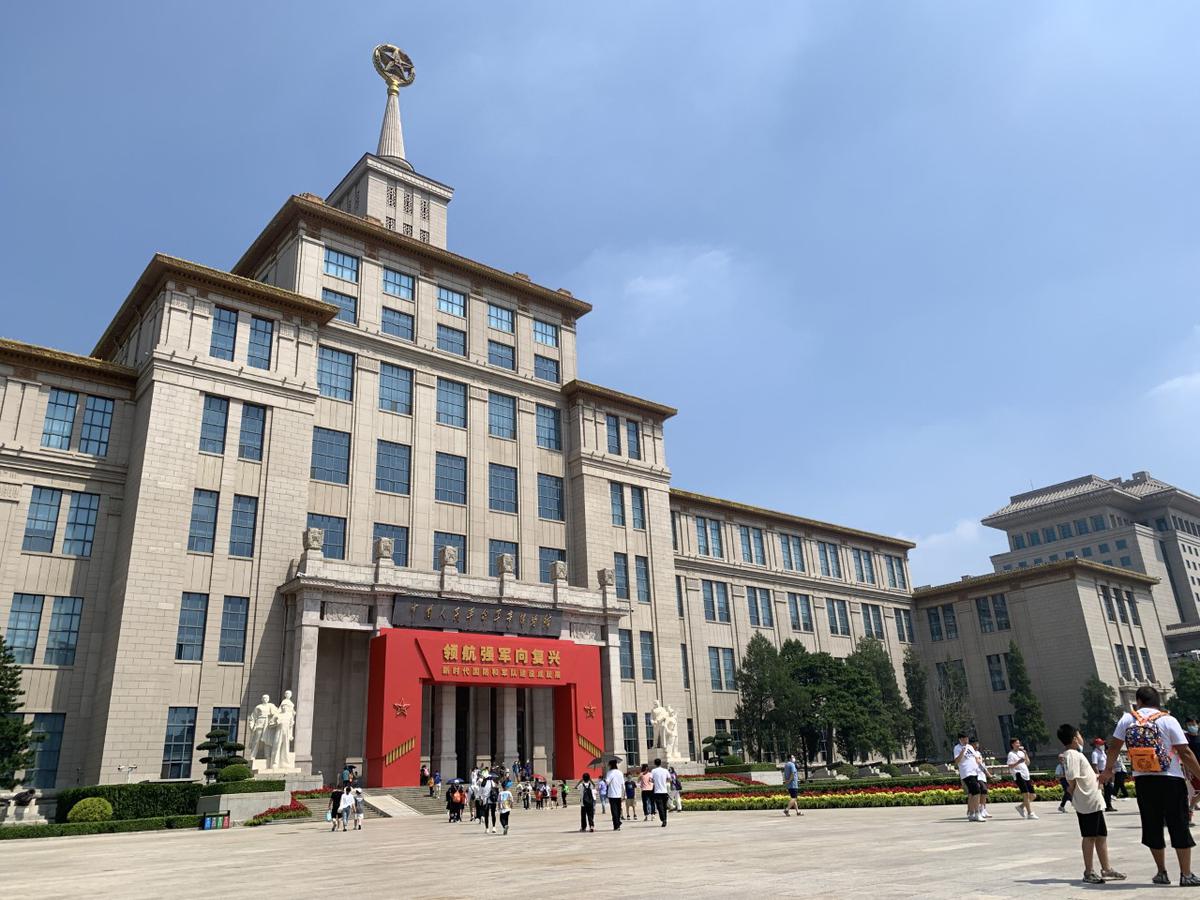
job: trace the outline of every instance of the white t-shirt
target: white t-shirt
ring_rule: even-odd
[[[339,812],[353,807],[355,802],[353,794],[344,792],[339,799]]]
[[[625,776],[620,772],[619,768],[608,769],[604,779],[607,786],[607,791],[609,799],[624,797]]]
[[[968,777],[977,775],[977,753],[970,744],[964,745],[959,744],[955,749],[955,755],[953,758],[958,767],[960,779],[964,779]]]
[[[1006,764],[1015,775],[1018,774],[1024,779],[1029,780],[1030,776],[1028,765],[1028,757],[1024,750],[1012,751],[1007,755]]]
[[[1105,805],[1102,792],[1096,774],[1083,753],[1072,748],[1064,753],[1064,776],[1069,782],[1074,781],[1071,800],[1077,813],[1088,814],[1102,811]]]
[[[1101,773],[1106,768],[1107,762],[1107,754],[1104,746],[1098,745],[1093,750],[1091,756],[1091,762]]]
[[[976,767],[976,773],[979,783],[984,784],[988,781],[988,777],[981,760],[978,760]]]
[[[499,809],[502,811],[509,811],[512,809],[513,801],[513,794],[507,789],[503,789],[499,795]]]
[[[669,792],[670,778],[670,772],[665,768],[660,766],[651,770],[651,776],[653,784],[653,792],[657,794],[660,793],[664,794]]]
[[[1186,736],[1178,721],[1172,715],[1164,715],[1154,721],[1163,740],[1170,750],[1170,761],[1168,769],[1162,772],[1133,773],[1135,779],[1147,775],[1165,775],[1183,778],[1184,776],[1178,753],[1174,748],[1180,745],[1186,745]],[[1116,726],[1112,737],[1124,741],[1127,730],[1135,721],[1132,713],[1125,713]],[[1145,707],[1138,711],[1144,718],[1159,711],[1153,708]]]

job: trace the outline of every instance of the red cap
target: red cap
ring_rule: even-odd
[[[1092,744],[1095,746],[1104,745],[1104,739],[1098,737],[1092,740]]]

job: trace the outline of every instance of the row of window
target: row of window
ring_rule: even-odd
[[[1016,567],[1020,569],[1027,568],[1031,565],[1036,566],[1047,562],[1051,563],[1059,561],[1060,557],[1058,553],[1051,553],[1047,558],[1037,557],[1029,561],[1022,560],[1017,563]],[[1091,546],[1081,547],[1079,555],[1083,558],[1092,558],[1097,550],[1101,555],[1110,554],[1110,545],[1106,543],[1099,543],[1095,552]],[[1132,560],[1130,555],[1124,555],[1119,558],[1120,567],[1132,568]],[[1076,550],[1067,550],[1062,553],[1062,558],[1067,559],[1077,558]],[[1115,542],[1116,550],[1127,549],[1127,540],[1120,539]],[[1114,566],[1114,559],[1102,559],[1102,565]],[[1010,562],[1003,566],[1004,571],[1010,571],[1015,567]]]
[[[197,707],[169,707],[168,712],[160,778],[165,779],[191,779],[197,719]],[[239,728],[239,707],[213,707],[210,730],[223,729],[229,732],[229,740],[236,742]]]
[[[1171,519],[1176,530],[1182,530],[1195,537],[1200,537],[1200,523],[1171,514]],[[1166,520],[1163,517],[1156,520],[1157,530],[1162,531],[1167,530]]]
[[[995,631],[1007,631],[1011,628],[1005,594],[976,597],[976,609],[981,633],[991,633]],[[926,615],[931,641],[956,640],[959,635],[956,615],[953,603],[948,603],[926,609]]]
[[[1024,534],[1016,533],[1009,535],[1013,551],[1055,542],[1106,530],[1108,526],[1104,515],[1091,515],[1093,516],[1076,519],[1072,522],[1059,523],[1056,527],[1050,526],[1032,530]]]
[[[209,594],[184,591],[182,595],[178,623],[175,659],[179,661],[202,661],[204,657],[204,647],[209,601]],[[218,661],[224,663],[244,663],[249,602],[249,597],[225,596],[223,602],[218,653]]]
[[[74,665],[83,607],[82,597],[54,597],[42,660],[43,665],[68,666]],[[18,593],[13,595],[5,638],[5,642],[13,654],[16,662],[23,665],[32,665],[35,661],[46,596]]]
[[[1134,596],[1131,591],[1126,590],[1122,597],[1122,591],[1115,587],[1111,589],[1107,586],[1101,585],[1099,589],[1102,603],[1108,620],[1113,623],[1131,624],[1135,626],[1141,627],[1140,616]]]
[[[653,632],[641,631],[639,635],[639,641],[642,675],[643,681],[652,682],[657,681],[657,672]],[[632,631],[627,629],[619,629],[619,656],[621,679],[634,680],[635,674]],[[686,653],[684,664],[686,681]]]
[[[65,492],[61,490],[34,486],[32,490],[22,546],[22,550],[32,552],[53,553],[64,492],[70,496],[70,502],[61,550],[62,555],[85,557],[91,556],[100,499],[98,494],[79,492]]]
[[[82,412],[77,450],[81,453],[98,457],[107,456],[114,408],[113,399],[86,394],[81,408],[79,393],[61,389],[51,389],[43,429],[41,445],[47,448],[70,451],[76,420]]]
[[[1131,645],[1114,644],[1114,649],[1121,678],[1126,679],[1134,678],[1138,681],[1154,681],[1155,677],[1150,657],[1146,647],[1137,648]]]
[[[615,592],[617,597],[623,599],[630,599],[629,569],[628,554],[624,553],[614,553],[614,572]],[[634,557],[635,571],[635,578],[638,602],[651,603],[650,578],[648,557],[638,555]]]
[[[233,362],[235,355],[239,317],[238,311],[218,306],[214,308],[209,352],[211,357]],[[274,335],[274,320],[250,315],[250,329],[247,348],[246,363],[249,367],[267,370],[271,369]]]
[[[641,426],[639,422],[629,419],[625,419],[625,452],[629,459],[636,460],[642,460]],[[606,414],[607,453],[618,455],[622,455],[622,435],[621,420],[619,416],[612,414]]]
[[[195,488],[189,529],[187,548],[189,552],[206,553],[215,553],[215,542],[219,503],[219,492]],[[233,557],[253,558],[255,549],[258,497],[244,495],[234,495],[231,515],[229,541],[229,555]]]
[[[628,522],[634,529],[641,530],[646,529],[646,494],[643,488],[630,485],[628,489],[630,501],[629,506],[630,517]],[[617,482],[610,482],[611,525],[623,527],[627,525],[625,498],[626,486]]]

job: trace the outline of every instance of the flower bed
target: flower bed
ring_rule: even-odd
[[[293,800],[287,805],[271,808],[254,816],[242,823],[245,826],[253,827],[265,824],[278,819],[299,818],[311,818],[311,809],[293,796]]]

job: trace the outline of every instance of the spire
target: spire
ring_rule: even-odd
[[[376,155],[412,170],[412,166],[406,160],[398,99],[399,89],[412,84],[415,73],[411,59],[395,45],[381,44],[373,50],[373,60],[376,70],[387,84],[388,96]]]

